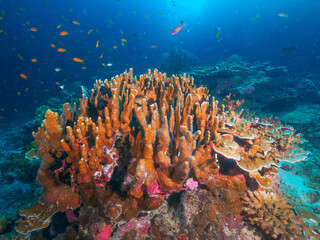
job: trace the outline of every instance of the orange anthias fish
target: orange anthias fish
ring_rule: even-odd
[[[96,44],[96,48],[100,47],[99,46],[99,40],[97,40]]]
[[[57,29],[61,28],[62,25],[60,24],[61,25],[57,25]]]
[[[156,45],[152,45],[151,48],[155,48],[154,49],[158,47]]]
[[[174,28],[172,32],[171,31],[171,35],[174,35],[178,33],[184,26],[183,27],[184,22],[182,21],[181,20],[181,25],[178,26]]]
[[[75,57],[74,59],[73,57],[73,61],[78,62],[84,63],[82,62],[84,61],[80,59]]]
[[[55,44],[50,44],[51,47],[54,48],[56,47]]]
[[[127,42],[127,40],[123,38],[120,40],[123,42]]]
[[[66,52],[66,49],[62,48],[58,48],[57,51],[60,52]]]
[[[81,24],[77,21],[73,21],[72,23],[76,25],[80,25]]]
[[[93,30],[91,29],[88,31],[88,35],[90,35],[91,34]]]
[[[37,58],[33,58],[35,59],[31,59],[32,62],[37,62]]]
[[[218,27],[217,26],[215,35],[218,40],[221,40],[221,38],[219,38],[220,36],[221,31],[220,33],[221,29],[222,28]]]
[[[37,28],[33,28],[35,27],[29,29],[34,32],[38,31]]]
[[[61,36],[65,36],[69,34],[67,33],[69,32],[63,31],[60,33]]]
[[[287,18],[288,16],[288,14],[283,13],[279,13],[278,16],[281,17]]]
[[[27,76],[24,74],[20,74],[20,77],[26,79],[27,79]]]
[[[265,189],[263,187],[259,186],[257,188],[258,191],[265,191]]]

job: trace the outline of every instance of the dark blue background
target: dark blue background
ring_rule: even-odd
[[[0,33],[0,66],[1,70],[0,93],[0,121],[7,121],[14,117],[33,116],[35,108],[45,103],[49,97],[59,96],[59,87],[55,82],[64,83],[67,89],[72,81],[81,81],[83,85],[91,87],[93,83],[92,76],[109,77],[133,66],[135,74],[143,73],[149,68],[158,67],[163,53],[171,51],[175,47],[188,50],[198,56],[200,64],[212,63],[226,59],[236,53],[247,61],[269,61],[273,64],[287,66],[291,73],[307,74],[320,71],[320,48],[319,43],[320,15],[320,2],[308,0],[264,1],[238,0],[176,0],[176,6],[169,0],[100,0],[53,0],[13,1],[5,0],[0,2],[0,13],[3,18],[0,22],[0,27],[4,32]],[[186,26],[177,34],[173,36],[169,33],[183,20]],[[297,46],[296,50],[282,52],[282,47]],[[217,26],[221,28],[221,42],[215,36]],[[85,64],[73,62],[74,56],[83,59]],[[66,53],[56,52],[58,47],[68,49]],[[279,12],[288,14],[288,18],[278,17]],[[123,37],[128,41],[124,47],[120,43]],[[63,30],[68,31],[68,36],[58,35]],[[18,76],[22,73],[27,74],[28,80]],[[99,48],[95,47],[97,39],[101,42]],[[37,32],[30,31],[30,27],[37,27]],[[259,14],[260,18],[253,20],[249,19]],[[62,68],[61,72],[54,72],[56,67]],[[109,62],[114,64],[110,67],[103,67]],[[71,22],[75,20],[79,22],[79,27]],[[31,58],[37,58],[38,62],[32,63]],[[92,33],[88,36],[89,29],[93,29]],[[62,23],[61,29],[55,28]],[[53,43],[57,48],[49,47]],[[19,59],[18,54],[22,56],[24,60]],[[99,58],[104,51],[103,59]],[[30,25],[26,25],[26,21],[30,21]],[[109,19],[115,24],[109,24]],[[112,46],[119,46],[114,50]],[[20,97],[16,92],[21,92]],[[156,45],[156,49],[150,47]]]

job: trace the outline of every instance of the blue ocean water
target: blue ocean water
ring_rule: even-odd
[[[59,1],[8,1],[4,0],[0,2],[1,18],[0,23],[1,61],[1,82],[0,121],[8,117],[23,114],[32,115],[36,106],[46,101],[49,96],[56,96],[59,92],[58,82],[67,88],[74,80],[86,85],[92,76],[104,77],[103,73],[107,74],[112,72],[111,76],[132,66],[136,73],[142,73],[148,68],[159,67],[163,54],[175,48],[188,50],[197,56],[201,64],[211,63],[225,59],[236,53],[248,61],[269,61],[273,64],[287,66],[291,71],[310,72],[318,72],[320,68],[320,59],[319,32],[320,26],[319,15],[320,3],[316,1],[229,1],[182,0],[150,1],[144,0],[132,1],[126,0],[112,1]],[[176,36],[169,33],[183,21],[185,26]],[[83,64],[72,61],[75,56],[83,60]],[[68,36],[59,36],[60,31],[68,31]],[[113,63],[112,67],[105,67],[101,64]],[[65,48],[66,52],[58,52],[57,48]],[[284,13],[288,17],[279,17],[278,13]],[[25,74],[27,79],[20,78],[20,74]],[[72,21],[78,21],[80,25],[74,25]],[[220,33],[218,39],[216,35],[218,28]],[[61,68],[60,72],[54,71],[57,67]],[[49,44],[55,44],[56,48],[52,48]],[[37,28],[35,33],[30,28]],[[31,62],[36,57],[37,63]],[[98,40],[99,47],[95,48]],[[57,29],[58,24],[62,27]],[[126,42],[120,40],[125,38]]]

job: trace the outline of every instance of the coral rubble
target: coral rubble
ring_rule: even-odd
[[[78,106],[65,103],[61,114],[48,110],[45,115],[45,119],[34,136],[38,155],[41,159],[41,165],[38,173],[37,182],[42,185],[43,193],[39,202],[20,212],[22,217],[15,229],[25,237],[37,230],[50,226],[50,236],[69,234],[98,239],[106,239],[117,236],[124,239],[134,238],[137,234],[147,235],[148,231],[156,239],[169,236],[179,239],[205,239],[216,236],[227,227],[223,224],[232,216],[239,215],[244,209],[250,216],[268,210],[268,201],[277,200],[267,194],[249,192],[249,198],[244,196],[247,189],[254,191],[264,189],[273,190],[280,161],[293,162],[304,160],[307,154],[300,148],[301,136],[290,127],[281,125],[277,119],[269,118],[260,119],[247,116],[243,111],[235,111],[243,103],[230,100],[230,94],[221,105],[214,99],[205,87],[195,88],[193,78],[184,75],[169,77],[155,70],[138,77],[133,77],[133,70],[131,70],[104,82],[97,80],[89,96],[84,90]],[[155,213],[174,201],[176,195],[181,204],[178,211],[172,221],[181,227],[171,233],[165,231],[165,220]],[[55,227],[54,222],[59,217],[70,223],[64,232]],[[254,196],[258,196],[258,204],[262,205],[266,202],[267,209],[255,209],[251,201]],[[242,224],[234,223],[240,229],[234,230],[239,233]],[[243,207],[241,199],[244,197],[247,206]],[[75,222],[80,226],[70,230]],[[278,230],[271,235],[282,234]],[[257,225],[265,229],[263,223]]]

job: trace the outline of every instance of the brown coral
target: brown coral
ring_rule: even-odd
[[[291,239],[292,236],[295,236],[295,239],[306,239],[303,237],[302,226],[304,225],[302,219],[294,214],[293,207],[289,205],[286,201],[280,194],[273,192],[268,193],[263,191],[247,191],[247,196],[243,197],[244,210],[251,224],[256,226],[260,228],[268,235],[275,239]]]
[[[37,202],[27,209],[24,209],[20,211],[20,215],[24,217],[24,219],[20,219],[18,220],[18,224],[16,227],[16,231],[23,235],[27,235],[32,231],[38,230],[43,228],[48,227],[51,221],[51,216],[59,210],[53,205],[48,205],[44,203],[40,202]]]

